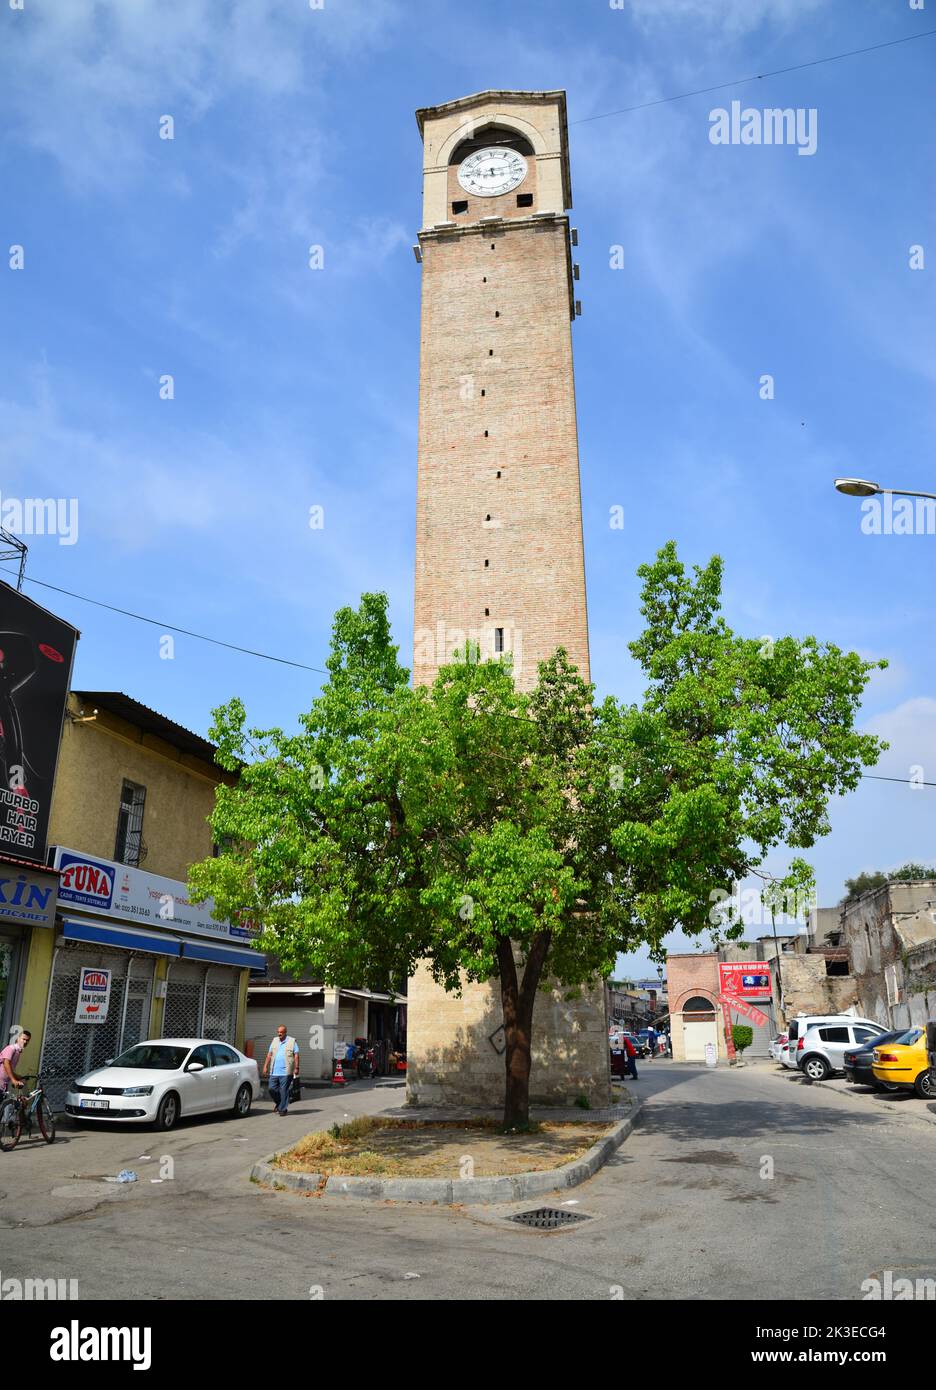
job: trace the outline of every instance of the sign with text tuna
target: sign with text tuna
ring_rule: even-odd
[[[214,901],[193,902],[188,898],[186,884],[113,861],[103,860],[66,847],[55,846],[53,866],[61,872],[58,893],[59,909],[88,911],[129,922],[211,937],[237,943],[248,942],[254,934],[249,927],[214,917]]]
[[[78,631],[6,584],[0,581],[0,850],[36,862],[45,862],[47,832],[67,694]]]
[[[740,962],[719,963],[719,973],[720,989],[722,993],[739,999],[769,999],[771,995],[771,979],[769,963],[762,961],[744,961]]]

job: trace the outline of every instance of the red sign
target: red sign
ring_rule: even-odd
[[[737,962],[719,963],[719,982],[721,992],[734,998],[747,999],[769,999],[771,995],[771,979],[769,963],[762,961]]]
[[[726,1012],[730,1010],[748,1019],[757,1026],[763,1026],[770,1021],[767,1015],[743,1000],[722,994],[718,997]]]

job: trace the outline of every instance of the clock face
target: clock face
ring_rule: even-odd
[[[512,149],[501,147],[488,147],[472,153],[459,165],[458,182],[464,190],[476,196],[489,197],[508,193],[522,183],[527,173],[527,163],[523,156]]]

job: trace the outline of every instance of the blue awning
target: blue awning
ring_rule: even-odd
[[[263,954],[255,951],[226,944],[223,945],[186,938],[182,942],[182,954],[184,958],[202,960],[208,962],[238,967],[255,969],[265,964],[265,958]]]
[[[108,924],[98,921],[74,919],[63,919],[62,933],[66,940],[83,941],[124,949],[176,957],[181,955],[182,949],[180,941],[173,936],[149,933],[134,927]]]

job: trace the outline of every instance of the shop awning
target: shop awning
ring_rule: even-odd
[[[243,968],[256,968],[265,965],[265,956],[261,953],[245,948],[188,938],[183,938],[181,942],[181,953],[183,958],[199,960]]]
[[[263,985],[248,985],[248,994],[263,996],[275,994],[285,994],[307,996],[323,993],[324,986],[315,986]]]
[[[62,934],[66,940],[83,941],[130,950],[176,957],[181,956],[181,942],[169,934],[153,934],[131,926],[115,925],[98,921],[75,919],[63,919]]]
[[[370,991],[340,988],[339,995],[375,1002],[386,1002],[404,1005],[408,1002],[404,995],[392,995],[384,993],[375,993]]]

